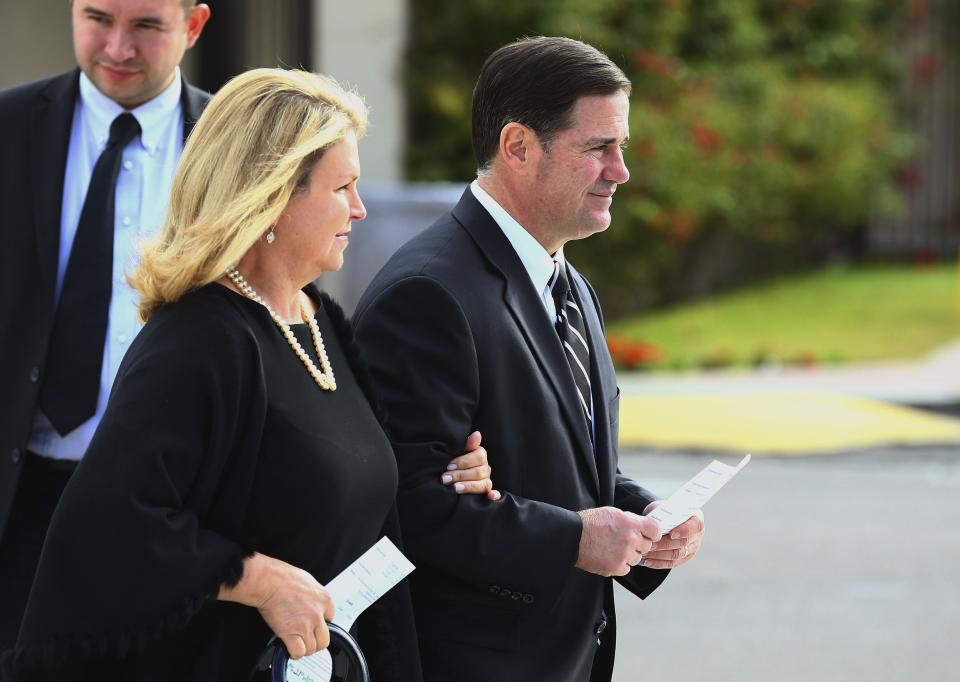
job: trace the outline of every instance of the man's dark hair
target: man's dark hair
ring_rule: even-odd
[[[574,105],[580,97],[594,95],[611,95],[624,90],[629,95],[631,83],[620,68],[598,49],[568,37],[542,37],[522,38],[500,48],[489,56],[482,67],[473,93],[472,108],[472,138],[479,171],[487,170],[496,153],[502,128],[510,122],[522,123],[532,129],[547,150],[555,135],[570,127]]]

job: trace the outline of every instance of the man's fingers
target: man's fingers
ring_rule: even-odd
[[[694,515],[672,530],[669,535],[673,539],[690,538],[703,533],[705,526],[702,511],[697,510]]]
[[[644,517],[639,517],[638,525],[643,536],[653,542],[659,541],[662,536],[659,524],[655,519]]]
[[[690,543],[684,543],[677,547],[668,549],[660,548],[655,549],[644,555],[643,560],[643,565],[652,568],[665,569],[674,568],[682,565],[689,561],[695,555],[699,548],[699,541]]]
[[[684,546],[688,542],[686,538],[677,539],[673,539],[669,536],[664,536],[658,541],[653,543],[652,549],[651,551],[675,550]]]

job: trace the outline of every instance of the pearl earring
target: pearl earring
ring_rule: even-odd
[[[274,231],[272,226],[267,233],[266,236],[266,242],[269,244],[275,243],[274,242],[276,238]]]

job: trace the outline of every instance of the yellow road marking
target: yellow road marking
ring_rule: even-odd
[[[960,444],[960,420],[868,399],[804,393],[796,394],[702,396],[621,396],[620,447],[649,447],[663,449],[697,449],[791,455],[802,454],[820,454],[879,446]]]

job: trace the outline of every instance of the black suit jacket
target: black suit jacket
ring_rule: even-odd
[[[0,337],[0,389],[3,393],[0,414],[0,538],[4,532],[19,478],[38,397],[54,316],[54,294],[57,273],[63,188],[73,113],[79,90],[79,69],[0,92],[0,130],[5,138],[0,148]],[[188,134],[210,96],[183,81],[184,137]]]
[[[576,511],[610,504],[639,513],[655,496],[620,474],[617,468],[618,389],[595,294],[584,278],[571,269],[574,289],[585,314],[590,345],[596,443],[594,449],[576,394],[576,388],[556,332],[520,260],[505,235],[468,189],[453,210],[399,250],[374,280],[361,299],[355,317],[357,338],[383,403],[400,473],[399,509],[406,547],[417,567],[411,579],[426,680],[511,682],[609,680],[612,674],[614,637],[612,581],[575,569],[582,526]],[[480,429],[502,500],[493,503],[480,496],[461,496],[435,483],[449,459],[461,453],[467,434]],[[622,582],[643,598],[663,580],[665,573],[639,567]],[[596,627],[605,614],[610,622],[598,650]]]

